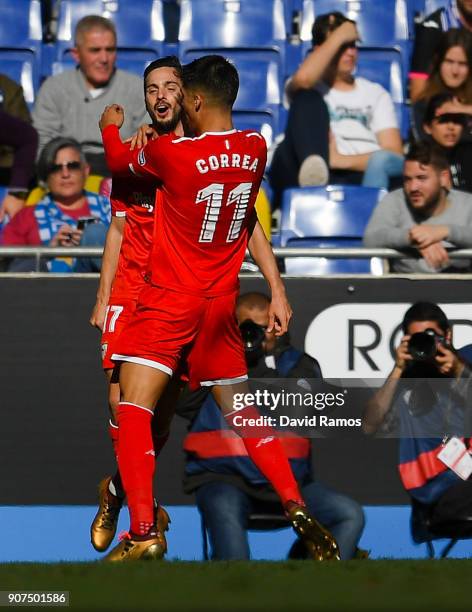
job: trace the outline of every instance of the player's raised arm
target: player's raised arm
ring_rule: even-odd
[[[248,247],[251,255],[263,275],[268,283],[271,291],[271,303],[269,309],[269,324],[267,331],[272,331],[275,327],[275,332],[277,336],[285,334],[288,330],[288,325],[292,315],[292,309],[287,299],[284,285],[279,272],[274,254],[270,245],[258,220],[256,214],[254,214],[253,227],[252,233],[248,243]]]
[[[122,142],[119,131],[124,121],[124,110],[119,104],[114,104],[106,107],[100,119],[99,124],[102,134],[106,160],[109,169],[114,176],[125,176],[134,175],[151,176],[155,177],[159,175],[156,171],[156,166],[153,162],[153,154],[157,140],[149,142],[147,146],[139,150],[130,150],[130,146]],[[144,157],[144,151],[146,151],[146,157]]]

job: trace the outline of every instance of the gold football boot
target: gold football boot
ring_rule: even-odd
[[[306,507],[295,503],[290,503],[286,508],[286,514],[295,531],[303,541],[310,555],[313,559],[318,561],[333,560],[340,560],[340,552],[336,541],[330,532],[326,529],[315,519],[310,515]]]
[[[164,508],[155,501],[155,520],[156,528],[154,534],[149,539],[143,540],[133,540],[130,534],[125,531],[120,537],[120,543],[109,552],[102,560],[111,562],[120,561],[151,560],[158,560],[162,559],[167,551],[167,544],[164,532],[169,530],[170,517]]]
[[[105,561],[115,562],[124,561],[151,560],[159,560],[163,558],[165,551],[163,547],[163,542],[158,533],[154,533],[153,536],[145,540],[133,540],[129,533],[125,532],[118,545],[113,548],[103,559]]]
[[[157,530],[157,537],[160,542],[163,551],[162,556],[167,552],[167,543],[164,532],[169,530],[169,525],[171,521],[169,516],[166,510],[159,504],[155,501],[156,505],[155,510],[155,518]]]
[[[112,477],[107,477],[102,480],[99,485],[99,508],[91,526],[91,542],[93,546],[97,551],[102,552],[108,549],[115,535],[118,522],[119,513],[123,504],[123,500],[109,492],[109,484]]]

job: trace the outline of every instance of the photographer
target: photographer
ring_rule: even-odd
[[[191,421],[189,433],[184,442],[187,459],[183,489],[188,493],[195,492],[197,505],[207,529],[211,546],[211,558],[215,560],[250,559],[247,531],[248,519],[252,512],[283,515],[283,510],[274,491],[246,454],[240,439],[231,436],[208,390],[204,389],[185,395],[177,407],[177,413]],[[237,303],[236,314],[245,344],[249,378],[293,378],[302,383],[311,378],[322,378],[318,361],[291,346],[287,336],[277,339],[273,332],[267,334],[269,298],[259,292],[241,295]],[[303,496],[314,517],[330,530],[338,542],[342,559],[350,559],[360,554],[356,547],[364,526],[363,510],[355,501],[331,490],[312,479],[310,441],[304,438],[292,436],[286,448],[294,474],[301,485]],[[306,558],[305,548],[298,539],[290,550],[290,558]]]
[[[469,515],[472,511],[472,481],[467,473],[469,464],[472,472],[472,458],[465,452],[470,446],[471,439],[463,436],[469,434],[466,409],[470,407],[470,384],[472,373],[469,365],[452,345],[452,331],[446,315],[437,304],[426,302],[417,302],[408,309],[402,323],[403,337],[396,351],[394,367],[382,388],[377,391],[366,407],[363,422],[364,431],[371,434],[381,429],[389,432],[394,422],[399,424],[399,471],[403,485],[413,499],[429,508],[432,530],[435,525],[458,516]],[[456,447],[459,454],[465,455],[462,466],[448,460],[445,454],[453,453]]]

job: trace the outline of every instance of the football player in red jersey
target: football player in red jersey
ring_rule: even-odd
[[[145,284],[145,277],[151,246],[154,221],[154,206],[159,206],[160,191],[156,189],[156,181],[153,177],[127,178],[114,177],[111,190],[112,219],[108,232],[104,251],[97,299],[89,322],[102,331],[102,365],[107,379],[110,411],[109,432],[116,453],[118,430],[116,411],[120,399],[119,368],[110,358],[122,330],[134,312],[139,294]],[[180,120],[182,91],[181,66],[177,57],[169,56],[154,61],[144,71],[144,88],[146,108],[151,118],[154,130],[159,135],[171,132],[182,134],[183,130]],[[105,478],[99,483],[99,508],[91,527],[91,542],[95,549],[101,552],[108,548],[116,532],[119,513],[125,496],[118,469],[114,476]],[[169,428],[180,384],[174,380],[169,386],[152,423],[154,451],[157,456],[168,438]],[[157,510],[158,534],[163,554],[166,549],[164,533],[169,521],[167,513],[160,505]]]
[[[121,142],[119,132],[124,116],[123,109],[116,104],[106,108],[100,121],[108,165],[114,173],[150,176],[162,181],[162,202],[156,211],[150,266],[150,283],[140,294],[136,310],[120,339],[112,359],[122,362],[120,373],[122,400],[118,406],[119,440],[118,461],[130,512],[130,532],[107,557],[111,561],[154,557],[158,543],[154,524],[152,487],[154,467],[150,422],[156,405],[181,358],[186,358],[191,386],[209,386],[230,425],[238,431],[234,418],[248,423],[259,414],[252,405],[236,412],[232,395],[249,392],[244,351],[234,312],[238,289],[238,274],[248,247],[271,289],[268,330],[280,335],[287,331],[291,311],[272,251],[257,220],[254,205],[266,162],[266,146],[261,134],[233,129],[231,110],[237,95],[239,82],[236,68],[223,58],[215,55],[197,59],[184,68],[184,115],[194,138],[167,135],[151,142],[140,151],[130,152]],[[309,515],[281,444],[271,428],[239,428],[249,456],[278,492],[290,521],[316,559],[340,558],[335,539]]]

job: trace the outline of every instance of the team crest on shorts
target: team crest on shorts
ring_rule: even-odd
[[[107,352],[108,347],[108,343],[105,343],[101,344],[101,350],[102,360],[104,360]]]

